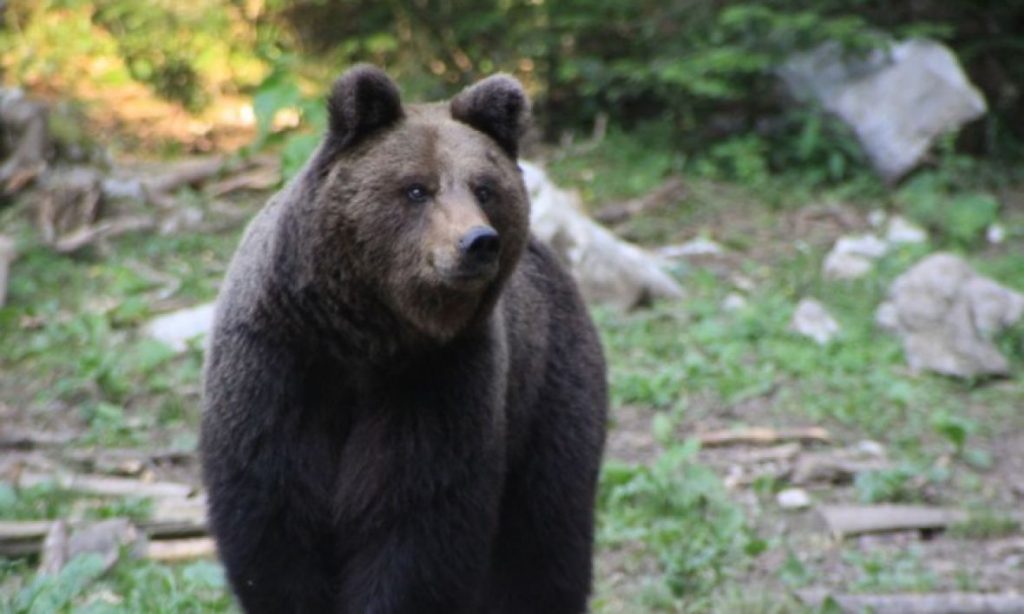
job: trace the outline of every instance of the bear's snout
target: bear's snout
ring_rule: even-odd
[[[452,266],[443,272],[449,283],[456,286],[467,286],[476,287],[489,282],[496,276],[499,267],[500,239],[499,233],[490,226],[478,225],[472,227],[457,239],[454,251],[455,261]]]
[[[488,226],[478,226],[473,228],[459,239],[458,246],[461,257],[469,263],[486,264],[496,260],[500,245],[500,237],[496,230]]]

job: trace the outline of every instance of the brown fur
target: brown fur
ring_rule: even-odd
[[[341,77],[328,98],[332,129],[300,175],[273,198],[248,229],[223,286],[206,371],[201,445],[212,529],[233,586],[247,612],[583,612],[590,584],[594,493],[603,440],[606,394],[603,359],[596,334],[572,282],[549,251],[528,236],[529,202],[514,155],[530,107],[518,83],[503,75],[484,80],[445,104],[401,106],[395,86],[380,71],[362,66]],[[479,228],[493,229],[499,242],[492,259],[467,252],[464,240]]]

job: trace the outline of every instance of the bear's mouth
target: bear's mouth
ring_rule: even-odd
[[[498,271],[498,261],[484,262],[463,262],[449,270],[441,272],[441,277],[446,285],[458,290],[475,290],[484,288],[494,280]]]

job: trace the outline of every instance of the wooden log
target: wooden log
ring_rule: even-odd
[[[823,506],[818,509],[832,533],[838,537],[845,537],[859,534],[916,530],[930,530],[943,529],[952,524],[965,521],[969,516],[966,512],[954,509],[907,505],[876,505],[872,506]]]
[[[47,537],[57,526],[66,523],[62,520],[44,520],[40,521],[0,521],[0,556],[9,557],[21,557],[39,554],[44,547],[44,543]],[[189,539],[208,536],[208,529],[205,515],[198,517],[170,518],[147,520],[133,525],[150,541]],[[100,523],[92,521],[72,522],[62,529],[78,532],[86,531]],[[125,518],[120,521],[128,522]]]
[[[148,543],[144,553],[144,558],[164,562],[178,562],[186,560],[201,558],[211,558],[216,556],[216,548],[214,540],[208,537],[158,541],[152,541]]]
[[[91,475],[60,474],[54,475],[28,472],[22,472],[17,481],[17,487],[29,487],[45,483],[55,483],[62,489],[100,496],[130,496],[160,498],[165,497],[186,498],[194,492],[194,487],[188,484],[169,482],[147,482],[133,479]]]

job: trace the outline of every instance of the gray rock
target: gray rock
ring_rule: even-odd
[[[144,326],[144,331],[147,335],[168,345],[177,352],[184,352],[188,346],[188,342],[193,339],[206,337],[212,327],[215,308],[215,303],[207,303],[165,314],[153,319]]]
[[[834,338],[841,330],[838,323],[825,308],[821,303],[813,299],[801,299],[795,311],[790,324],[790,329],[799,334],[811,338],[820,345],[824,345]]]
[[[580,207],[578,194],[555,187],[541,167],[525,162],[520,162],[531,203],[531,227],[537,237],[552,247],[574,276],[587,302],[611,304],[626,310],[655,299],[676,299],[683,297],[683,290],[664,269],[666,261],[619,238],[589,218]]]
[[[793,56],[779,70],[779,74],[798,99],[813,100],[851,126],[879,174],[888,181],[895,181],[918,165],[936,137],[983,115],[987,109],[983,96],[967,79],[954,54],[944,45],[931,40],[915,39],[892,44],[887,50],[878,50],[861,58],[849,58],[839,43],[829,42],[811,51]]]
[[[939,253],[927,257],[896,279],[889,290],[887,300],[877,310],[875,320],[878,325],[900,337],[909,366],[915,370],[927,370],[958,377],[1007,374],[1009,366],[1007,360],[998,350],[992,340],[999,331],[1019,321],[1024,314],[1024,295],[979,275],[962,259],[951,254]]]

